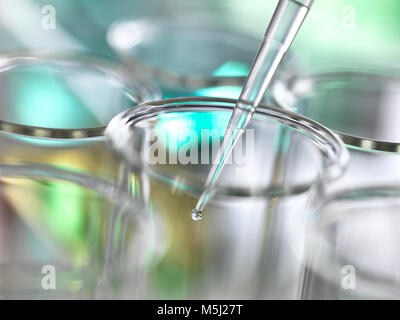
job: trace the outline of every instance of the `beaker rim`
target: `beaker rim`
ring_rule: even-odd
[[[329,234],[330,228],[335,232],[340,228],[335,225],[341,222],[356,226],[357,224],[352,218],[358,219],[357,222],[368,222],[368,215],[376,216],[380,223],[375,220],[374,224],[380,232],[386,232],[387,222],[395,228],[393,217],[399,215],[399,210],[392,210],[400,206],[400,184],[378,184],[367,186],[348,187],[328,193],[314,209],[307,213],[307,231],[309,248],[306,254],[305,266],[329,282],[338,281],[337,277],[343,267],[349,266],[355,268],[358,283],[362,283],[363,287],[370,291],[360,293],[366,296],[398,296],[400,292],[399,288],[387,274],[376,274],[362,259],[356,269],[352,262],[352,258],[354,254],[354,249],[342,255],[335,246],[340,238],[337,234]],[[387,248],[381,243],[382,239],[374,234],[374,230],[371,224],[372,228],[356,229],[345,228],[345,231],[353,233],[362,230],[365,237],[376,239],[377,245],[382,245],[383,252]],[[319,266],[321,258],[316,260],[314,256],[317,252],[322,255],[324,265],[335,268],[335,272],[324,272]],[[352,239],[348,239],[344,242],[340,242],[339,245],[353,245]],[[375,261],[369,261],[373,268]],[[375,252],[371,247],[367,249]],[[314,245],[319,247],[316,251]],[[378,287],[379,292],[375,291]]]
[[[69,182],[82,187],[88,190],[91,190],[97,193],[109,201],[115,203],[119,202],[137,208],[138,207],[129,191],[116,183],[97,176],[82,172],[77,172],[71,169],[57,167],[52,165],[32,163],[19,163],[17,164],[0,164],[0,179],[7,178],[29,178],[55,180]]]
[[[0,73],[11,69],[18,66],[30,66],[39,63],[48,63],[55,66],[70,68],[75,69],[79,72],[83,69],[95,71],[110,75],[114,79],[121,83],[133,105],[160,98],[161,94],[158,88],[150,79],[129,74],[124,68],[111,61],[93,56],[83,53],[74,53],[62,54],[37,51],[19,51],[17,52],[5,52],[0,55]],[[0,119],[0,132],[42,139],[73,140],[83,140],[93,138],[103,138],[106,125],[78,128],[56,128],[44,126],[33,126],[4,120]]]
[[[129,214],[131,218],[140,223],[144,229],[149,222],[149,209],[134,197],[130,188],[112,181],[87,173],[81,172],[46,164],[26,163],[20,163],[18,164],[0,164],[0,179],[12,178],[15,179],[43,179],[43,181],[61,181],[71,183],[93,192],[99,195],[111,205]],[[155,221],[154,215],[152,223]]]
[[[211,39],[215,40],[219,35],[221,48],[225,48],[226,43],[237,43],[238,50],[248,50],[251,58],[255,55],[259,45],[259,40],[240,31],[226,25],[214,16],[209,14],[198,14],[194,17],[181,14],[177,14],[176,16],[167,18],[163,17],[156,19],[148,18],[122,19],[115,22],[110,26],[107,32],[107,40],[111,48],[131,66],[142,69],[155,78],[166,84],[172,84],[194,89],[221,86],[242,86],[247,75],[205,76],[194,73],[185,74],[162,68],[153,65],[138,58],[133,55],[129,54],[129,50],[141,45],[144,40],[148,41],[155,34],[163,32],[167,35],[175,35],[172,31],[168,33],[164,30],[170,29],[181,33],[185,33],[197,31],[207,35]],[[132,44],[129,48],[124,48],[115,40],[117,35],[123,33],[126,28],[131,25],[135,25],[139,29],[146,34],[134,40],[130,40]],[[128,32],[131,37],[136,36],[134,32]]]
[[[283,109],[288,110],[292,110],[295,105],[291,105],[284,100],[282,92],[287,96],[299,97],[312,93],[312,83],[320,83],[338,80],[349,80],[349,78],[365,81],[383,88],[393,88],[400,89],[400,82],[399,71],[382,67],[362,64],[362,65],[329,66],[322,70],[303,75],[293,74],[289,77],[284,79],[279,79],[273,84],[271,98],[274,104]],[[377,139],[360,135],[347,133],[340,130],[330,129],[336,133],[349,148],[357,150],[371,152],[396,153],[400,153],[400,141]],[[302,92],[297,95],[293,90],[294,87],[301,88]]]
[[[319,182],[326,183],[334,180],[340,177],[346,169],[349,158],[349,154],[347,149],[341,140],[332,131],[312,120],[298,114],[263,104],[256,109],[255,115],[269,117],[283,123],[288,127],[304,130],[302,135],[318,148],[321,152],[323,158],[322,167],[316,179],[302,183],[294,184],[290,186],[286,185],[279,185],[279,188],[263,188],[259,190],[251,190],[250,196],[266,196],[274,197],[300,193],[308,190],[314,185],[319,185]],[[229,111],[233,110],[237,100],[228,98],[202,97],[181,97],[155,101],[142,104],[136,107],[121,113],[112,119],[106,129],[106,136],[111,147],[115,151],[125,160],[129,162],[120,150],[123,146],[124,140],[120,138],[119,133],[135,125],[135,123],[147,118],[153,117],[159,114],[192,111],[190,112],[216,111]],[[219,188],[218,193],[226,195],[249,196],[249,191],[238,187],[231,187],[227,187]],[[281,194],[282,189],[286,192]]]
[[[6,247],[16,251],[16,256],[21,255],[23,264],[12,255],[2,255],[0,276],[8,276],[6,270],[13,270],[19,266],[26,266],[27,275],[37,267],[40,261],[48,261],[52,265],[60,267],[60,272],[64,274],[72,271],[85,270],[92,265],[93,242],[104,241],[104,246],[96,246],[97,250],[101,250],[99,263],[115,267],[119,270],[114,260],[106,258],[108,254],[113,254],[124,259],[124,263],[131,263],[125,256],[133,250],[143,252],[151,248],[154,261],[162,256],[165,244],[158,239],[164,238],[164,228],[156,214],[150,214],[150,209],[135,197],[127,184],[107,180],[85,173],[49,165],[30,163],[0,164],[0,179],[1,201],[8,204],[0,211],[0,216],[15,215],[15,221],[22,219],[24,229],[7,238]],[[69,255],[55,253],[61,251],[65,253],[75,247],[77,236],[87,252],[84,259],[72,260]],[[29,245],[36,236],[46,249],[55,254],[42,256],[39,247],[32,251],[23,250],[22,243],[18,246],[22,238]],[[25,292],[13,286],[13,282],[6,282],[2,287],[2,294],[8,295],[7,289],[12,288],[12,295],[22,294],[30,298],[37,296],[36,290]],[[125,241],[118,242],[118,248],[107,244],[116,244],[114,235],[121,236],[120,229],[127,225],[132,225]],[[11,232],[18,230],[19,223],[6,223],[4,227],[11,226]],[[69,297],[74,296],[74,291],[58,291],[54,294],[62,293]],[[92,227],[100,232],[90,232]],[[62,246],[59,251],[58,241]]]

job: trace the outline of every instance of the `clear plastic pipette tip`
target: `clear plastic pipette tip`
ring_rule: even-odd
[[[206,181],[205,187],[199,199],[196,207],[191,213],[192,219],[196,221],[201,220],[203,215],[202,211],[210,198],[210,193],[223,168],[225,161],[234,148],[237,139],[243,132],[263,97],[273,76],[286,52],[289,48],[314,0],[279,0],[278,4],[266,31],[260,47],[244,85],[238,101],[228,124],[228,128],[223,138],[223,142],[227,142],[221,146],[221,155],[218,159],[217,163],[213,165]],[[277,49],[272,45],[278,44]],[[241,101],[246,101],[245,106]],[[246,108],[239,108],[239,105]]]

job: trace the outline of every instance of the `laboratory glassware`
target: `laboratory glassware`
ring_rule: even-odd
[[[343,189],[328,196],[308,214],[307,221],[306,262],[304,266],[304,274],[301,299],[400,299],[399,277],[400,251],[398,229],[400,225],[400,187],[396,185],[374,185],[366,187]]]
[[[238,143],[217,184],[215,195],[209,205],[207,216],[199,223],[193,221],[187,213],[195,203],[204,186],[204,181],[212,164],[213,153],[217,152],[236,100],[200,97],[189,97],[164,100],[143,104],[114,118],[107,127],[106,133],[110,146],[131,169],[140,184],[145,185],[147,205],[150,211],[158,216],[166,237],[161,241],[166,247],[165,255],[155,263],[147,281],[148,297],[169,299],[182,298],[211,299],[238,298],[297,298],[298,294],[303,246],[303,214],[314,195],[323,193],[323,186],[341,175],[347,163],[347,150],[339,139],[331,132],[315,122],[296,114],[263,105],[258,108],[243,135],[243,140]],[[129,281],[129,273],[125,277],[126,297],[135,297],[135,289]],[[282,140],[282,129],[291,132],[290,139]]]
[[[259,41],[228,26],[221,20],[209,15],[191,14],[181,14],[169,16],[128,19],[115,22],[109,29],[107,37],[109,45],[121,58],[125,62],[134,69],[144,70],[157,81],[165,98],[185,96],[211,96],[233,98],[238,98],[243,84],[259,45]],[[291,56],[286,59],[282,72],[296,73],[299,64],[295,57]]]
[[[112,298],[118,295],[123,258],[128,251],[131,261],[135,261],[134,269],[138,272],[145,272],[146,266],[144,257],[148,250],[153,250],[158,241],[153,237],[160,232],[154,232],[155,220],[141,206],[132,201],[131,195],[118,185],[86,174],[77,173],[42,164],[0,164],[0,298],[5,299],[85,299]]]
[[[3,151],[0,156],[0,163],[7,164],[30,163],[42,163],[55,165],[77,171],[93,173],[108,179],[118,179],[119,169],[104,143],[104,129],[111,118],[120,112],[142,102],[158,98],[160,93],[154,84],[140,75],[129,74],[122,68],[103,60],[83,55],[64,56],[24,52],[5,53],[0,56],[0,142]]]
[[[349,166],[344,177],[333,185],[338,188],[364,186],[368,184],[390,184],[398,181],[400,174],[399,168],[400,162],[400,132],[398,128],[398,105],[400,101],[400,79],[399,74],[396,70],[364,65],[365,66],[337,66],[307,75],[290,77],[284,81],[277,81],[274,85],[271,94],[275,104],[284,109],[291,110],[317,121],[331,129],[345,142],[351,152],[351,156]]]

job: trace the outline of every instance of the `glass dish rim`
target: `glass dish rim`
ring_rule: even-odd
[[[283,109],[290,110],[291,108],[284,103],[277,92],[277,87],[282,86],[286,89],[288,84],[299,83],[310,81],[330,81],[336,77],[345,76],[350,76],[359,78],[364,80],[394,83],[398,84],[400,88],[400,79],[399,74],[388,68],[363,65],[364,66],[335,67],[325,68],[327,69],[320,72],[314,72],[310,74],[298,75],[294,75],[285,79],[278,79],[273,85],[270,96],[274,104]],[[337,130],[331,129],[332,131],[336,133],[349,148],[362,151],[385,153],[400,153],[400,138],[399,142],[368,138],[357,135],[348,134]],[[286,92],[292,92],[288,88]]]
[[[376,184],[372,185],[364,186],[346,187],[342,189],[335,190],[325,195],[322,201],[318,203],[317,208],[313,210],[313,216],[320,216],[319,212],[322,208],[326,207],[335,202],[346,201],[356,201],[355,197],[361,195],[368,198],[394,198],[398,197],[400,202],[400,184]],[[361,198],[358,200],[362,201],[365,199]],[[337,213],[334,214],[337,215]]]
[[[164,235],[164,229],[158,216],[150,212],[150,208],[147,207],[132,194],[126,184],[114,182],[88,173],[78,172],[52,165],[31,163],[21,163],[17,164],[0,164],[0,181],[4,179],[22,179],[21,183],[27,179],[33,179],[44,180],[45,184],[40,184],[40,188],[49,188],[48,182],[66,182],[81,187],[86,191],[92,192],[100,197],[99,201],[104,201],[108,207],[105,213],[98,210],[93,210],[89,215],[97,215],[105,218],[108,224],[107,233],[104,234],[106,243],[112,240],[109,227],[115,227],[114,224],[118,217],[134,223],[135,227],[134,234],[135,241],[144,241],[148,244],[158,243]],[[18,190],[26,190],[34,194],[36,186],[29,186],[17,184]],[[158,259],[162,256],[164,248],[159,246],[157,247],[153,258]],[[9,182],[3,182],[3,187],[7,188]],[[84,200],[98,200],[90,197]],[[103,247],[104,252],[110,248]],[[55,192],[64,192],[57,189]],[[88,205],[84,205],[85,210]],[[5,267],[9,264],[5,263]]]
[[[310,182],[289,186],[281,186],[284,190],[288,190],[288,194],[296,194],[310,189],[314,184],[318,185],[319,182],[327,183],[334,180],[343,175],[349,160],[349,154],[347,149],[339,137],[327,128],[312,120],[298,114],[263,104],[257,108],[256,114],[276,119],[282,123],[291,123],[293,127],[302,128],[310,133],[314,137],[311,138],[303,134],[312,143],[314,142],[321,151],[325,157],[324,166],[316,179]],[[178,110],[183,111],[207,111],[204,107],[205,102],[215,102],[221,110],[232,110],[237,100],[228,98],[204,97],[196,97],[183,97],[166,99],[144,103],[136,107],[121,113],[112,119],[107,127],[106,132],[107,142],[112,150],[124,158],[119,151],[114,148],[113,132],[133,125],[135,121],[139,121],[145,117],[154,116],[159,114],[173,112]],[[218,190],[218,194],[229,195],[248,196],[247,192],[236,187],[232,188],[227,187]],[[278,194],[272,189],[258,191],[253,190],[252,196],[262,196],[267,195],[274,196],[287,195],[285,194]],[[191,107],[184,107],[185,103],[191,103]],[[212,105],[213,109],[217,106]],[[165,106],[171,104],[173,106]],[[317,140],[317,142],[311,140]]]
[[[157,86],[148,78],[142,78],[131,75],[121,66],[111,61],[82,52],[81,54],[75,53],[61,54],[44,52],[28,51],[20,51],[16,52],[4,52],[0,54],[0,72],[5,71],[19,63],[28,65],[43,62],[47,62],[55,65],[64,66],[75,68],[80,66],[107,73],[125,85],[127,89],[131,89],[135,95],[131,97],[133,102],[141,103],[155,99],[160,98],[161,94]],[[82,140],[86,139],[104,137],[104,131],[107,125],[83,128],[73,128],[69,129],[63,128],[56,128],[33,126],[10,122],[0,119],[0,132],[8,134],[12,134],[41,139],[72,140]]]
[[[152,24],[159,30],[163,30],[163,24],[168,25],[180,26],[180,24],[187,23],[187,16],[177,14],[174,20],[167,18],[158,19],[144,18],[121,19],[115,22],[107,29],[107,42],[110,47],[115,52],[123,59],[124,59],[126,64],[130,66],[134,69],[141,69],[152,77],[166,83],[170,83],[191,88],[203,88],[219,86],[242,86],[246,76],[205,76],[205,77],[192,74],[186,75],[180,74],[170,71],[160,69],[142,61],[133,56],[124,54],[122,50],[113,45],[111,39],[111,33],[115,32],[119,28],[125,23],[132,22],[143,24]],[[259,46],[259,40],[256,38],[234,29],[230,36],[243,39],[249,43],[254,42],[256,50]],[[197,14],[196,17],[205,20],[201,22],[206,22],[210,21],[215,23],[215,28],[222,31],[224,28],[229,30],[228,27],[216,20],[215,16],[209,15],[203,15]],[[211,35],[216,35],[207,29],[203,32],[207,32]],[[135,44],[135,46],[141,43],[139,42]],[[257,54],[255,50],[254,55]]]
[[[324,208],[328,207],[334,203],[344,201],[358,201],[353,198],[358,194],[361,194],[369,199],[376,198],[399,198],[399,204],[400,202],[400,184],[377,184],[375,185],[367,186],[347,187],[333,192],[325,196],[322,202],[308,214],[308,224],[310,225],[308,228],[313,243],[317,242],[324,245],[325,250],[329,250],[329,253],[336,251],[332,248],[331,240],[321,232],[321,229],[339,220],[346,219],[351,212],[333,212],[327,213],[322,212]],[[400,289],[395,290],[396,286],[387,278],[378,276],[377,278],[389,293],[400,294]],[[371,283],[371,271],[357,268],[357,278],[364,282],[364,285],[372,286]],[[315,272],[328,281],[332,281],[333,277],[329,276],[326,276],[325,272],[311,268]],[[343,266],[348,265],[344,258],[337,256],[338,261]],[[310,251],[307,249],[305,261],[308,267]],[[365,201],[361,197],[360,201]],[[322,218],[323,215],[328,216]]]
[[[116,197],[124,202],[127,206],[143,211],[147,209],[138,207],[134,200],[134,199],[127,189],[121,186],[116,183],[97,176],[94,176],[90,174],[57,167],[52,165],[31,163],[19,163],[17,164],[0,164],[0,179],[5,178],[14,178],[18,179],[29,178],[48,179],[69,182],[82,187],[86,189],[97,193],[111,203],[117,204]]]

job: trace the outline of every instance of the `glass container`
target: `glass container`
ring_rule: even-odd
[[[162,100],[145,104],[116,116],[110,123],[106,131],[110,146],[135,173],[138,193],[144,206],[160,218],[165,234],[166,251],[162,259],[155,263],[147,281],[149,298],[241,299],[258,298],[275,298],[294,299],[298,297],[304,235],[304,215],[312,198],[322,194],[324,185],[336,179],[342,174],[347,162],[347,150],[338,138],[330,131],[313,121],[293,113],[262,105],[257,111],[226,165],[202,220],[192,221],[190,214],[201,192],[215,154],[218,150],[223,134],[236,101],[231,99],[195,97]],[[125,277],[126,297],[135,297],[135,289],[130,282],[129,272]]]

